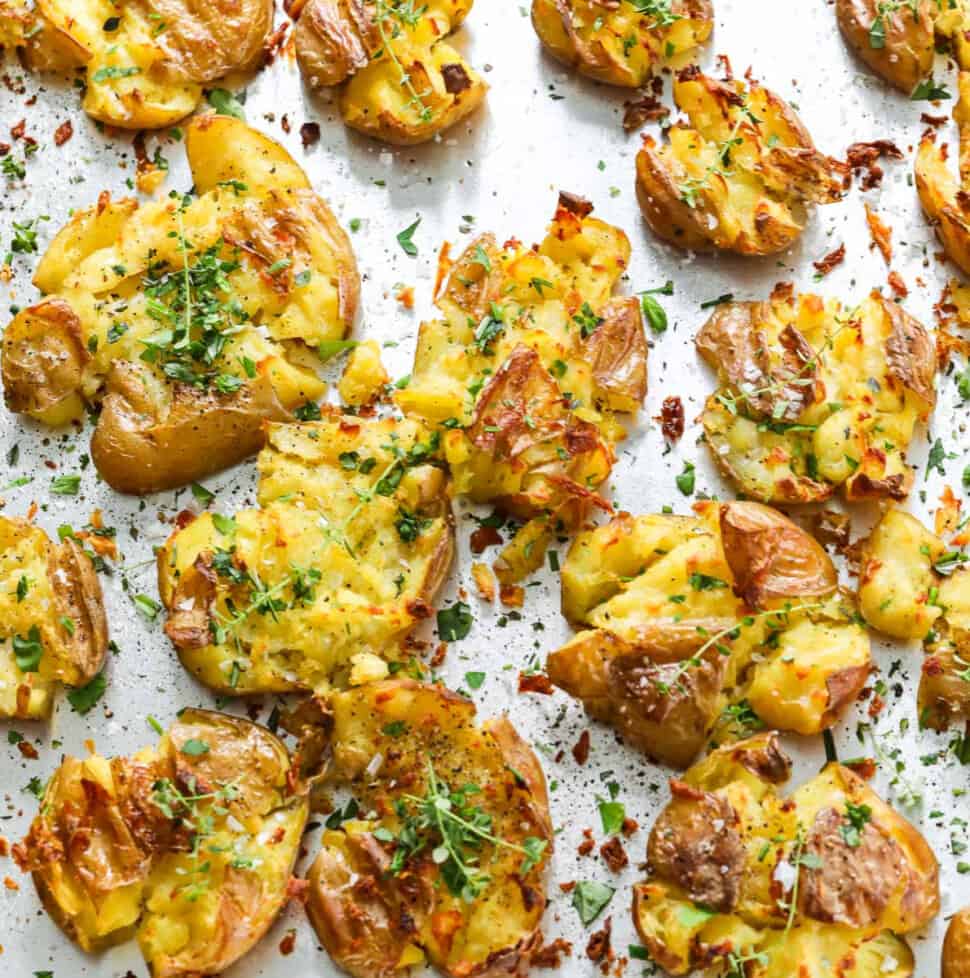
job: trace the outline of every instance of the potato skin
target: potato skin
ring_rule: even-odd
[[[953,916],[948,925],[942,949],[941,965],[942,969],[941,978],[970,978],[970,912],[966,907]]]
[[[696,251],[723,250],[745,255],[771,255],[789,248],[803,231],[809,203],[832,203],[844,196],[851,178],[847,165],[817,152],[810,135],[793,109],[784,100],[755,82],[717,81],[693,66],[678,72],[674,85],[674,100],[687,118],[668,129],[668,142],[659,147],[652,136],[646,137],[636,161],[638,201],[644,218],[656,236],[681,249]],[[727,171],[716,149],[728,138],[741,140],[745,152],[738,151]],[[768,125],[773,137],[769,146]]]
[[[266,374],[229,397],[183,384],[175,384],[169,405],[154,404],[150,387],[143,382],[145,371],[132,361],[117,362],[108,376],[101,415],[91,441],[91,456],[100,474],[116,492],[147,494],[178,487],[242,461],[265,445],[265,423],[292,420],[292,415],[283,408]]]
[[[622,87],[635,88],[648,82],[662,62],[691,51],[709,38],[714,26],[712,0],[673,0],[669,10],[678,19],[666,29],[649,20],[649,15],[638,15],[632,6],[602,4],[591,0],[533,0],[531,12],[532,24],[544,47],[554,58],[593,80]],[[623,43],[623,37],[636,37],[637,44],[630,51]]]
[[[904,4],[893,10],[880,13],[885,39],[882,47],[875,47],[871,40],[871,34],[881,3],[877,0],[836,0],[836,11],[839,27],[848,45],[867,66],[890,84],[907,94],[911,93],[920,81],[932,72],[934,53],[934,0],[919,0],[915,15],[909,4]]]
[[[539,863],[523,876],[515,871],[521,857],[496,850],[487,888],[470,903],[451,894],[428,855],[410,856],[402,872],[388,872],[395,844],[379,841],[378,829],[388,829],[385,818],[355,820],[324,834],[322,848],[310,871],[307,912],[320,940],[337,965],[357,978],[384,978],[406,965],[422,963],[425,957],[448,976],[486,978],[524,974],[541,940],[538,928],[546,901],[542,877],[553,839],[544,776],[535,754],[504,717],[479,728],[472,703],[439,686],[424,685],[407,679],[391,679],[338,693],[331,699],[333,759],[325,783],[352,788],[364,812],[389,812],[405,791],[419,796],[426,790],[428,765],[453,788],[460,784],[488,785],[488,790],[472,797],[488,811],[497,837],[518,843],[527,836],[548,844]],[[371,771],[374,755],[384,758],[376,778]],[[399,731],[390,742],[383,732],[390,722]]]

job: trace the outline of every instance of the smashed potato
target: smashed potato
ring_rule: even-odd
[[[862,689],[871,667],[869,639],[855,620],[851,601],[839,592],[835,568],[820,544],[781,514],[756,502],[699,503],[697,517],[621,514],[606,525],[576,537],[562,568],[563,613],[583,631],[547,659],[547,672],[554,683],[581,700],[591,715],[616,727],[628,742],[663,762],[682,767],[693,761],[719,722],[718,739],[764,725],[809,735],[831,726]]]
[[[394,145],[410,145],[425,142],[464,119],[484,101],[488,85],[447,40],[471,10],[473,0],[432,0],[419,6],[408,0],[308,0],[294,6],[300,10],[294,36],[296,52],[301,71],[311,87],[342,85],[339,101],[341,114],[347,126]]]
[[[533,0],[531,13],[533,26],[546,49],[557,59],[593,79],[613,85],[634,88],[645,85],[665,62],[692,52],[709,38],[714,28],[712,0],[622,0],[616,3],[605,3],[600,0]]]
[[[622,231],[590,216],[593,206],[579,198],[563,193],[546,240],[531,250],[512,240],[500,248],[490,233],[473,241],[453,265],[443,262],[441,287],[436,302],[443,318],[422,323],[410,382],[394,396],[404,412],[443,426],[442,446],[454,478],[456,491],[478,502],[492,502],[518,519],[535,521],[522,530],[532,542],[528,553],[542,559],[541,539],[555,532],[556,525],[575,528],[596,508],[610,508],[595,491],[610,475],[616,443],[625,435],[616,414],[636,412],[646,394],[647,348],[640,306],[636,298],[611,297],[612,289],[628,265],[631,245]],[[509,552],[505,563],[510,581],[528,573],[528,562]]]
[[[923,639],[925,656],[918,694],[920,724],[942,731],[957,720],[970,720],[970,569],[965,552],[952,548],[909,514],[894,509],[887,511],[862,545],[859,584],[860,609],[868,624],[898,639]]]
[[[677,247],[697,251],[716,249],[747,255],[767,255],[786,250],[799,238],[807,221],[807,205],[837,202],[847,191],[851,174],[847,165],[818,152],[807,130],[791,107],[772,92],[753,81],[747,84],[737,80],[718,81],[691,67],[678,73],[673,88],[675,102],[688,118],[666,130],[670,141],[661,147],[648,135],[637,157],[637,191],[642,215],[656,235]]]
[[[327,409],[320,422],[269,425],[267,447],[259,454],[259,508],[239,511],[232,518],[206,513],[172,535],[158,553],[159,592],[170,616],[164,629],[177,648],[183,665],[205,684],[227,695],[290,690],[327,691],[332,684],[386,676],[386,660],[405,659],[402,641],[413,625],[431,614],[431,602],[449,568],[453,551],[453,529],[446,472],[434,464],[437,440],[415,421],[348,417]]]
[[[964,0],[948,0],[945,4],[937,0],[836,0],[836,9],[839,25],[846,42],[867,66],[893,86],[909,94],[915,90],[920,81],[931,75],[938,42],[950,42],[959,65],[963,68],[970,67],[970,46],[965,35],[970,28],[970,10]]]
[[[196,194],[167,196],[140,205],[133,200],[112,201],[105,192],[93,207],[79,209],[56,236],[38,266],[33,280],[47,298],[16,315],[3,334],[2,375],[7,406],[52,426],[83,418],[86,406],[102,406],[90,453],[102,477],[119,492],[148,493],[192,482],[256,453],[264,441],[263,422],[291,420],[291,410],[318,399],[325,389],[314,350],[321,342],[342,339],[352,326],[360,283],[349,241],[324,201],[311,190],[305,174],[281,146],[232,117],[202,116],[185,126],[185,142]]]
[[[0,517],[0,718],[41,719],[50,715],[57,685],[84,686],[100,672],[108,647],[108,628],[100,583],[90,559],[71,536],[54,546],[44,531],[24,520]]]
[[[651,829],[647,850],[648,879],[634,888],[634,919],[639,933],[653,960],[671,974],[723,975],[733,968],[751,978],[842,975],[846,978],[910,978],[914,957],[902,936],[927,924],[939,911],[938,863],[925,839],[851,771],[833,762],[783,800],[775,788],[789,778],[791,762],[780,750],[776,733],[766,733],[716,751],[671,783],[672,799]]]
[[[539,927],[546,902],[543,874],[554,843],[545,780],[536,755],[504,717],[479,727],[472,703],[442,687],[398,678],[335,694],[327,704],[332,715],[332,757],[323,783],[352,792],[358,813],[323,834],[321,850],[309,873],[308,913],[322,943],[337,964],[356,978],[381,978],[428,962],[451,976],[523,974],[541,942]]]
[[[268,731],[246,720],[187,708],[155,747],[143,749],[133,756],[108,759],[94,753],[83,759],[66,757],[47,785],[39,813],[13,854],[22,870],[31,872],[40,897],[53,920],[86,951],[99,950],[135,937],[154,978],[182,978],[218,974],[248,952],[269,928],[286,901],[288,885],[308,813],[307,798],[290,792],[290,761],[285,747]]]
[[[952,917],[948,926],[942,950],[942,964],[941,978],[970,978],[970,908],[965,907]]]
[[[36,70],[61,71],[85,69],[83,110],[102,123],[128,129],[156,129],[172,125],[192,113],[202,97],[204,84],[215,82],[229,74],[258,67],[273,24],[273,0],[209,0],[203,4],[189,0],[131,0],[120,5],[109,0],[37,0],[36,8],[25,15],[21,9],[15,22],[24,25],[18,31],[0,29],[0,45],[22,48],[28,65]]]
[[[748,496],[765,502],[802,503],[826,500],[840,487],[847,499],[885,498],[904,499],[909,493],[913,477],[905,456],[917,422],[926,419],[936,403],[934,346],[925,328],[894,303],[876,292],[854,309],[844,309],[839,302],[810,294],[794,295],[790,288],[779,288],[767,302],[731,303],[719,307],[697,335],[697,351],[718,373],[720,389],[707,400],[702,419],[708,445],[720,470]]]
[[[959,131],[959,181],[954,175],[948,162],[948,146],[937,144],[935,131],[927,129],[921,140],[915,162],[916,185],[923,210],[929,219],[935,222],[936,231],[946,254],[965,274],[970,275],[970,215],[966,198],[970,185],[970,71],[961,71],[958,78],[959,98],[953,113]]]

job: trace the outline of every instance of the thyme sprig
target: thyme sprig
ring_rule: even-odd
[[[382,51],[386,53],[399,72],[398,83],[410,97],[407,107],[412,109],[421,123],[430,123],[433,119],[434,113],[424,100],[432,92],[419,93],[415,88],[411,78],[398,57],[391,42],[401,36],[403,28],[414,28],[427,10],[427,5],[415,8],[413,0],[376,0],[375,17],[382,44]],[[389,20],[393,25],[389,34],[386,24]]]

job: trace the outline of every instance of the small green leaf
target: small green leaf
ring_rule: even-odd
[[[210,104],[218,114],[231,116],[245,122],[245,112],[242,103],[228,90],[221,88],[215,88],[209,92],[207,97]]]
[[[19,635],[14,635],[12,643],[15,658],[18,669],[22,672],[37,672],[44,651],[38,626],[33,624],[28,632],[27,639]]]
[[[58,495],[77,495],[79,491],[81,477],[78,475],[64,475],[53,478],[51,485],[51,492]]]
[[[418,255],[418,250],[412,239],[413,235],[415,231],[421,223],[421,219],[419,216],[416,221],[408,227],[396,235],[396,240],[406,255],[413,257]]]
[[[132,599],[138,611],[147,621],[152,622],[156,621],[161,610],[161,605],[147,594],[137,594]]]
[[[190,738],[180,747],[180,752],[185,755],[193,757],[197,757],[208,753],[210,750],[208,743],[200,739],[194,738]]]
[[[333,358],[339,354],[354,348],[358,345],[358,341],[352,340],[323,340],[318,346],[317,351],[321,361],[326,362]]]
[[[400,720],[396,720],[387,724],[382,727],[382,733],[387,736],[394,737],[400,737],[405,733],[408,727],[404,721]]]
[[[213,513],[211,517],[214,526],[218,532],[224,536],[230,536],[234,535],[237,529],[236,521],[232,518],[218,513]]]
[[[452,642],[464,639],[470,632],[473,621],[470,607],[462,601],[458,601],[450,607],[439,610],[437,614],[437,625],[440,638],[446,642]]]
[[[616,801],[610,801],[597,797],[598,807],[604,833],[611,835],[619,834],[626,817],[624,804]]]
[[[470,689],[477,690],[481,687],[486,677],[486,672],[466,672],[464,678]]]
[[[572,906],[577,912],[582,923],[587,926],[595,920],[610,902],[615,892],[614,888],[606,884],[596,881],[578,881],[573,891]]]
[[[668,324],[668,320],[666,312],[657,300],[651,296],[644,294],[641,298],[641,304],[643,312],[648,324],[653,332],[658,335],[666,331]]]
[[[695,468],[693,464],[685,461],[683,470],[681,474],[677,475],[675,481],[678,488],[684,496],[688,496],[692,495],[695,489]]]
[[[693,929],[711,919],[715,914],[711,912],[695,906],[683,906],[678,909],[678,919],[680,924],[686,929]]]
[[[200,504],[207,505],[215,498],[215,494],[208,490],[199,483],[192,483],[190,488],[193,496]]]
[[[107,686],[107,681],[103,672],[99,672],[90,682],[83,686],[72,689],[67,693],[67,698],[72,708],[78,713],[83,715],[90,711],[103,695]]]

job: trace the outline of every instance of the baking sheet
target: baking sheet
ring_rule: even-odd
[[[633,186],[638,135],[626,136],[620,125],[625,94],[577,78],[542,54],[524,6],[499,0],[479,0],[458,40],[492,85],[486,109],[425,148],[393,150],[348,132],[327,97],[305,92],[293,61],[284,57],[245,86],[247,120],[288,146],[345,225],[357,217],[361,228],[352,236],[363,278],[362,309],[355,336],[383,340],[385,362],[394,378],[409,372],[418,323],[428,315],[438,247],[447,238],[461,246],[476,229],[538,242],[562,188],[590,198],[598,216],[624,227],[634,245],[626,292],[676,282],[675,296],[663,299],[671,327],[652,344],[649,401],[620,452],[610,485],[616,507],[649,513],[668,503],[682,513],[690,506],[673,481],[687,459],[697,466],[697,491],[728,497],[731,489],[714,473],[694,422],[712,382],[690,343],[706,315],[699,304],[728,292],[740,299],[764,298],[779,279],[855,302],[887,281],[884,260],[871,250],[862,203],[867,199],[894,229],[895,267],[912,290],[904,307],[928,325],[949,272],[919,209],[911,174],[921,111],[942,111],[892,92],[856,64],[841,44],[831,4],[820,0],[717,0],[717,29],[701,63],[711,68],[717,53],[729,54],[737,74],[752,66],[757,77],[796,105],[821,149],[838,157],[851,142],[890,138],[907,154],[905,163],[890,163],[881,188],[818,210],[798,248],[778,259],[686,258],[654,240],[639,217]],[[23,515],[36,500],[38,522],[53,536],[61,523],[81,527],[98,508],[117,531],[123,558],[103,581],[116,654],[110,658],[108,691],[95,709],[82,718],[62,699],[51,724],[10,724],[39,749],[39,760],[28,760],[0,734],[0,833],[14,841],[25,832],[37,801],[23,789],[32,778],[47,779],[64,752],[83,753],[89,739],[106,755],[128,752],[155,739],[147,715],[167,725],[184,706],[216,707],[216,697],[184,674],[160,626],[141,619],[130,596],[157,593],[151,551],[170,531],[172,517],[195,504],[188,489],[136,500],[112,493],[85,462],[90,430],[63,436],[0,411],[0,482],[32,475],[29,485],[3,492],[4,514]],[[452,688],[469,669],[488,673],[473,699],[484,717],[505,710],[540,753],[549,781],[557,839],[544,932],[574,941],[574,954],[560,969],[569,976],[595,973],[584,951],[590,930],[581,927],[560,882],[595,878],[618,888],[611,905],[614,947],[620,955],[636,940],[628,907],[650,824],[667,797],[667,772],[619,745],[610,729],[593,725],[590,761],[580,768],[569,751],[587,725],[579,707],[560,692],[551,697],[516,695],[516,674],[565,640],[569,631],[558,610],[558,578],[547,567],[531,580],[520,619],[470,598],[476,620],[468,639],[453,645],[439,673]],[[0,253],[7,252],[13,222],[48,215],[39,225],[40,251],[74,208],[91,204],[103,188],[124,196],[135,171],[130,137],[106,138],[83,114],[70,86],[28,76],[10,59],[4,67],[13,83],[0,87],[0,142],[22,117],[39,144],[23,186],[0,179]],[[874,654],[890,692],[877,728],[881,750],[903,760],[905,784],[890,785],[893,764],[883,765],[875,784],[887,799],[918,791],[922,802],[906,811],[927,836],[941,860],[943,911],[935,926],[913,938],[920,978],[936,978],[945,917],[970,900],[970,877],[956,871],[970,810],[962,796],[970,770],[942,752],[951,738],[917,732],[915,696],[922,653],[917,646],[874,642]],[[33,888],[10,861],[0,859],[0,875],[19,881],[20,890],[0,888],[0,975],[19,978],[48,970],[57,978],[111,978],[148,973],[133,942],[98,956],[82,955],[43,914]],[[233,978],[338,975],[298,907],[288,909],[256,950],[227,973]],[[923,477],[928,442],[921,430],[910,457],[920,467],[909,509],[928,519],[946,483],[961,494],[960,474],[970,461],[970,440],[953,378],[943,378],[930,440],[941,437],[949,454],[946,476]],[[612,780],[640,829],[627,844],[632,867],[616,877],[597,856],[576,856],[585,826],[601,836],[596,805]],[[205,481],[223,513],[254,503],[255,470],[252,462]],[[682,396],[690,425],[678,446],[668,452],[654,417],[671,394]],[[474,524],[458,506],[459,557],[441,603],[471,586],[468,536]],[[35,299],[29,276],[38,256],[17,256],[0,307]],[[873,753],[856,739],[856,723],[868,720],[863,704],[835,732],[841,758]],[[821,743],[785,738],[798,761],[795,784],[823,763]],[[160,147],[172,166],[165,189],[189,186],[180,147],[164,137]],[[848,260],[818,285],[811,264],[844,241]],[[77,497],[47,496],[54,467],[59,472],[83,474]],[[403,254],[394,236],[420,216],[416,259]],[[306,120],[320,123],[322,140],[304,152],[298,130]],[[393,298],[397,282],[413,286],[417,305],[408,312]],[[53,145],[53,130],[70,117],[75,135],[59,149]],[[277,946],[290,928],[296,931],[294,951],[284,958]],[[2,462],[15,444],[21,460],[13,471]],[[650,965],[632,960],[627,974],[652,973]],[[955,91],[955,78],[942,61],[937,70]],[[312,858],[319,832],[311,832],[305,845]],[[872,513],[855,512],[857,532]],[[234,701],[223,708],[242,714],[246,705]],[[263,720],[276,700],[262,701]]]

